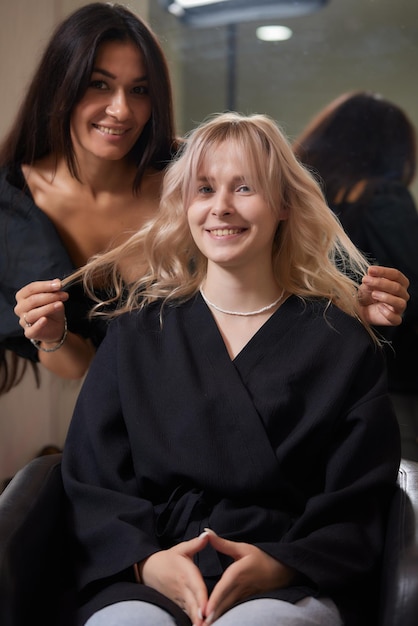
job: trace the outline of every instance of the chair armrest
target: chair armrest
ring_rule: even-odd
[[[417,621],[418,597],[418,462],[402,459],[398,475],[398,487],[393,496],[389,512],[385,545],[385,550],[382,568],[379,626],[415,626]]]
[[[409,529],[413,536],[409,536],[409,546],[413,545],[418,546],[418,462],[405,459],[402,459],[398,475],[398,482],[403,491],[408,495],[410,512],[413,514],[413,527]]]
[[[60,471],[61,453],[35,458],[16,474],[0,496],[0,625],[5,626],[26,626],[30,623],[39,623],[56,626],[61,623],[59,615],[63,597],[71,586],[70,572],[67,567],[67,544],[65,540],[64,493]]]
[[[397,575],[397,602],[394,609],[394,626],[413,626],[417,625],[418,607],[418,462],[403,460],[399,472],[399,483],[401,487],[408,496],[410,523],[406,528],[404,548],[400,558]]]

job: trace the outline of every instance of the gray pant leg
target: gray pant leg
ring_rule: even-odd
[[[234,607],[213,623],[217,626],[270,626],[343,626],[341,618],[337,609],[332,601],[328,599],[315,599],[309,597],[295,604],[273,599],[262,599],[249,601]],[[175,626],[175,620],[165,610],[148,603],[135,600],[121,602],[105,607],[91,616],[84,626]]]
[[[175,619],[164,610],[152,604],[136,600],[120,602],[107,606],[93,614],[86,622],[84,626],[175,626]]]
[[[308,597],[295,604],[273,599],[259,599],[246,602],[234,607],[214,622],[214,626],[340,626],[344,626],[338,610],[334,603],[326,598],[319,599]]]

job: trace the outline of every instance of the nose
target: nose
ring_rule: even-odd
[[[130,109],[128,101],[125,93],[121,89],[113,94],[111,99],[108,104],[105,110],[106,114],[117,119],[121,121],[129,118],[130,114]]]
[[[211,213],[218,217],[229,215],[233,212],[233,203],[231,198],[231,194],[226,190],[219,190],[214,194]]]

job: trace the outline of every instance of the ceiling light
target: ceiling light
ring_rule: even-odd
[[[275,41],[284,41],[290,39],[293,33],[291,29],[285,26],[279,25],[268,25],[256,28],[256,35],[259,40],[272,42]]]
[[[330,0],[257,0],[202,0],[159,0],[161,5],[169,12],[188,26],[197,27],[210,27],[241,23],[251,21],[260,21],[281,19],[311,13],[325,6]]]
[[[175,0],[171,3],[174,4],[179,5],[180,7],[184,9],[202,6],[210,4],[219,4],[222,2],[228,1],[226,0]]]
[[[171,1],[168,2],[167,11],[175,16],[181,18],[185,15],[187,10],[196,8],[211,4],[223,2],[228,0],[177,0]]]

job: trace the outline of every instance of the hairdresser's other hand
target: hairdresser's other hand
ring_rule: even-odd
[[[183,542],[169,549],[156,552],[139,564],[139,573],[143,582],[166,596],[176,603],[189,617],[195,626],[202,626],[202,612],[207,602],[207,588],[198,567],[193,562],[194,555],[203,549],[208,544],[208,533],[202,533],[198,538]]]
[[[17,316],[27,338],[39,341],[39,361],[48,369],[63,378],[72,379],[79,379],[83,377],[87,370],[95,353],[95,348],[91,340],[69,331],[65,334],[65,312],[64,303],[69,297],[67,293],[63,291],[60,279],[55,279],[50,281],[39,281],[28,284],[16,293],[16,304],[14,311]],[[56,344],[59,349],[52,351],[43,349],[49,344]]]
[[[370,266],[368,273],[363,279],[362,284],[359,289],[359,299],[361,306],[361,313],[363,320],[375,326],[396,326],[402,324],[402,316],[406,308],[410,296],[408,292],[409,280],[403,273],[396,269],[379,266]]]
[[[39,281],[30,283],[19,290],[16,294],[16,305],[14,309],[15,314],[19,317],[19,322],[23,329],[27,338],[36,340],[48,343],[59,342],[64,332],[65,316],[64,303],[69,297],[67,293],[61,289],[61,282],[58,278],[50,281]]]
[[[204,609],[204,625],[212,623],[237,602],[253,594],[287,586],[291,583],[295,575],[295,571],[284,565],[257,547],[247,543],[230,541],[220,537],[210,530],[209,535],[209,542],[215,550],[231,557],[234,561],[225,571],[219,581],[214,588]]]

